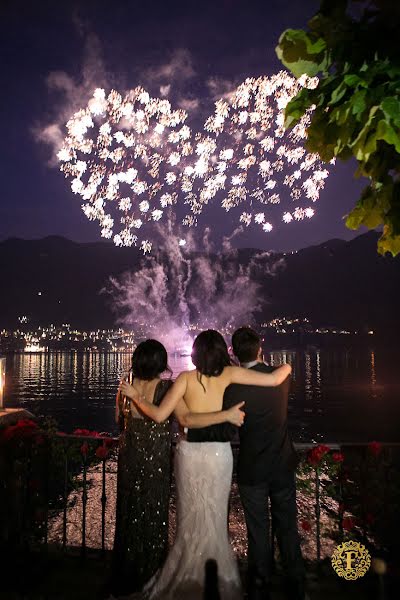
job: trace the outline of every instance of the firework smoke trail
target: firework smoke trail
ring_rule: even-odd
[[[218,255],[212,252],[212,246],[208,240],[209,230],[205,232],[204,239],[208,252],[196,253],[193,238],[189,238],[188,248],[180,246],[178,241],[164,230],[164,246],[157,256],[144,257],[138,271],[126,273],[118,279],[111,279],[107,291],[112,299],[113,306],[120,323],[135,330],[141,330],[144,336],[160,339],[170,351],[189,346],[198,331],[209,328],[215,328],[227,335],[237,326],[254,323],[255,316],[263,307],[265,300],[261,295],[260,278],[256,279],[254,274],[273,275],[285,265],[282,259],[274,260],[269,253],[261,253],[252,258],[247,266],[239,264],[238,251],[233,249],[226,239],[224,252]]]
[[[323,169],[317,155],[308,154],[303,146],[309,113],[291,130],[286,132],[283,126],[285,105],[303,87],[316,87],[318,80],[304,76],[297,81],[283,71],[271,77],[249,78],[226,99],[217,100],[214,115],[205,120],[205,133],[194,133],[186,124],[187,114],[183,109],[173,110],[168,100],[153,98],[140,86],[123,96],[114,90],[107,95],[103,89],[96,89],[86,108],[76,112],[67,124],[67,136],[58,155],[65,176],[71,178],[71,190],[83,198],[82,209],[87,217],[100,223],[102,236],[113,240],[116,245],[130,246],[139,243],[143,252],[150,252],[153,243],[148,239],[139,240],[139,230],[146,224],[157,222],[178,205],[189,207],[182,224],[189,226],[197,225],[199,215],[211,200],[220,198],[221,207],[228,211],[240,207],[239,222],[247,226],[253,223],[262,227],[265,232],[272,231],[272,211],[279,205],[280,219],[284,223],[313,217],[314,209],[309,205],[316,201],[328,175],[327,169]],[[307,205],[300,205],[305,197]]]

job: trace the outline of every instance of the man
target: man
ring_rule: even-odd
[[[271,543],[269,531],[269,521],[268,498],[270,499],[272,520],[278,543],[282,563],[286,577],[287,595],[290,600],[304,600],[304,569],[297,527],[296,491],[295,486],[295,469],[297,465],[297,457],[288,433],[287,424],[287,414],[289,378],[276,388],[263,388],[254,386],[230,385],[225,392],[227,405],[244,400],[246,417],[243,426],[239,429],[240,445],[237,469],[237,477],[241,499],[243,505],[248,535],[248,586],[249,600],[268,599],[271,576]],[[232,339],[233,351],[242,366],[264,372],[271,372],[275,368],[264,364],[260,336],[250,327],[243,327],[234,332]]]

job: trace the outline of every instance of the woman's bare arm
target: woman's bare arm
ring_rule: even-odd
[[[159,406],[157,406],[146,400],[144,396],[140,394],[136,388],[125,381],[122,384],[121,389],[122,393],[132,399],[134,403],[138,406],[143,413],[156,422],[159,423],[166,421],[171,414],[175,409],[179,402],[183,397],[186,392],[187,382],[187,377],[185,371],[178,376],[178,377],[166,394]]]
[[[248,385],[253,385],[267,387],[275,387],[281,384],[290,374],[292,369],[289,364],[285,364],[270,373],[264,373],[251,369],[247,369],[240,367],[226,367],[225,371],[227,371],[230,383],[234,383]]]
[[[182,399],[175,408],[174,412],[175,416],[182,427],[192,428],[190,429],[205,427],[211,425],[228,422],[239,427],[243,424],[245,414],[241,409],[245,403],[241,402],[228,409],[209,413],[194,413],[190,411],[183,399]]]
[[[239,403],[233,407],[227,410],[208,413],[194,413],[189,410],[183,399],[186,392],[187,384],[187,377],[185,372],[180,374],[161,402],[159,406],[153,404],[140,395],[137,389],[126,382],[122,383],[121,390],[123,394],[131,398],[144,414],[156,422],[160,423],[166,420],[174,410],[181,425],[185,427],[195,428],[199,428],[228,421],[234,425],[239,426],[243,423],[244,413],[240,409],[244,404],[244,402]]]

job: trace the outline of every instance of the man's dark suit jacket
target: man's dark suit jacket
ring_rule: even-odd
[[[289,377],[280,386],[272,387],[247,386],[235,384],[228,387],[225,392],[224,403],[226,407],[231,406],[241,401],[245,401],[245,417],[244,424],[239,428],[240,446],[237,470],[238,483],[245,485],[256,485],[267,481],[279,471],[295,469],[298,461],[296,453],[288,433],[287,423],[288,396],[290,383]],[[255,370],[269,373],[276,369],[261,362],[250,368]]]

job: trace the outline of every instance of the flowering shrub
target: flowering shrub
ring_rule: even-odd
[[[32,419],[23,419],[0,430],[0,504],[3,508],[0,518],[0,541],[6,540],[7,546],[15,541],[17,545],[25,543],[29,540],[38,540],[44,537],[49,511],[57,513],[73,489],[77,490],[86,484],[79,475],[89,467],[108,458],[112,449],[117,442],[107,434],[85,429],[76,429],[71,436],[57,430],[55,422],[49,419],[40,424]],[[68,466],[66,479],[65,466]],[[24,530],[21,529],[24,522]]]

